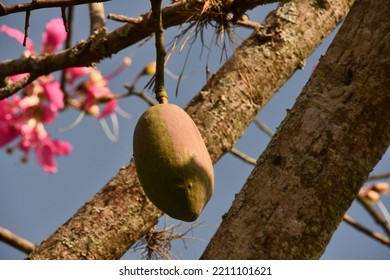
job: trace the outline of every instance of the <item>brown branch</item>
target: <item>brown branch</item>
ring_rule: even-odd
[[[325,10],[316,8],[303,1],[294,1],[297,9],[310,9],[305,17],[297,17],[295,22],[287,21],[279,17],[286,10],[284,4],[278,9],[279,13],[273,12],[266,20],[267,31],[254,34],[244,42],[218,72],[211,77],[207,84],[197,96],[192,99],[186,110],[198,126],[209,150],[212,160],[216,162],[235,145],[259,111],[280,87],[294,72],[299,64],[311,53],[345,16],[352,2],[348,0],[329,0],[331,7]],[[90,200],[82,207],[62,226],[53,234],[43,242],[29,255],[29,259],[116,259],[120,257],[155,224],[161,213],[145,196],[139,183],[133,161],[124,167]],[[252,84],[248,85],[237,78],[239,71],[246,75],[251,75]],[[163,17],[172,23],[182,16],[175,8],[172,17]],[[134,34],[128,34],[128,30],[135,30],[126,25],[128,29],[122,29],[124,36],[121,41],[127,41]],[[264,37],[277,30],[280,36]],[[311,4],[317,1],[311,0]]]
[[[259,119],[255,117],[254,122],[260,129],[261,130],[265,133],[270,137],[272,138],[274,135],[274,131],[267,126],[266,124]]]
[[[1,3],[0,10],[0,17],[3,16],[14,13],[24,12],[28,12],[33,10],[46,8],[61,7],[61,8],[66,7],[84,4],[98,2],[106,2],[111,0],[98,0],[100,1],[92,0],[36,0],[29,3],[21,3],[10,6],[6,6]]]
[[[0,88],[0,100],[8,97],[12,95],[23,88],[28,85],[36,79],[38,78],[38,76],[33,74],[30,75],[25,77],[13,83],[11,83],[6,86],[2,88]]]
[[[376,223],[383,228],[383,229],[390,238],[390,223],[374,208],[372,204],[369,203],[363,199],[358,194],[357,199],[357,201],[364,207],[371,216]]]
[[[26,42],[28,37],[28,32],[30,16],[31,15],[30,11],[27,11],[25,17],[24,35],[23,44],[21,45],[26,46]]]
[[[129,96],[134,95],[139,97],[144,100],[144,101],[148,103],[148,105],[152,106],[158,104],[151,98],[147,96],[148,95],[144,93],[146,92],[142,92],[135,90],[135,89],[133,85],[127,85],[126,83],[125,87],[128,91],[129,92],[124,95]]]
[[[91,22],[90,26],[90,30],[91,34],[95,31],[97,30],[105,27],[105,20],[104,7],[103,3],[91,3],[89,4],[90,18],[90,22]]]
[[[139,17],[135,18],[122,15],[115,14],[109,13],[111,14],[108,14],[107,18],[113,20],[121,22],[129,23],[138,24],[142,21],[142,17]]]
[[[62,17],[64,27],[66,32],[69,32],[69,25],[66,11],[66,7],[62,7],[61,10],[61,19]],[[74,7],[72,6],[68,8],[71,10]]]
[[[377,180],[390,178],[390,172],[384,172],[386,173],[377,174],[373,174],[368,177],[368,180]]]
[[[256,29],[260,27],[260,23],[248,20],[238,20],[237,23],[237,25],[245,27],[252,29]]]
[[[52,55],[40,55],[32,57],[4,61],[0,62],[0,80],[4,77],[21,73],[28,73],[34,71],[39,75],[45,75],[58,70],[70,67],[85,66],[89,66],[105,58],[109,57],[113,54],[149,36],[153,33],[153,25],[150,11],[138,17],[141,20],[137,23],[129,23],[103,36],[99,36],[99,40],[96,40],[96,36],[92,36],[86,40],[79,43],[72,48],[58,52]],[[191,0],[182,0],[166,6],[162,8],[163,24],[165,29],[173,26],[182,24],[186,22],[192,17],[195,8],[199,10],[203,4],[201,1]],[[249,1],[248,8],[253,6],[253,2],[259,3],[257,5],[270,2],[271,1]],[[98,43],[104,47],[97,48]],[[39,69],[39,72],[35,71]]]
[[[390,246],[390,239],[385,237],[379,233],[371,230],[362,225],[357,222],[352,218],[349,215],[345,214],[343,218],[344,221],[359,231],[378,241],[383,244],[387,246]]]
[[[240,151],[235,148],[232,148],[230,151],[230,153],[246,162],[252,165],[256,165],[256,159],[253,158]]]
[[[35,245],[29,241],[19,236],[4,228],[0,227],[0,241],[2,241],[7,244],[27,254],[28,254],[34,250],[35,249]]]
[[[161,0],[151,0],[152,11],[153,21],[154,34],[155,38],[156,60],[156,69],[154,79],[155,84],[154,89],[156,99],[160,104],[164,103],[168,103],[168,95],[166,91],[165,84],[164,74],[166,53],[164,40],[163,27],[161,8]]]
[[[65,13],[65,18],[67,19],[65,27],[67,32],[67,35],[65,43],[65,49],[66,49],[70,48],[72,43],[73,25],[73,15],[74,7],[72,6],[68,8],[67,16]],[[65,85],[67,81],[66,73],[65,69],[63,69],[61,75],[61,86],[60,86],[62,90],[65,94],[65,100],[67,100],[67,93],[65,89]]]
[[[355,3],[319,65],[258,161],[256,166],[245,183],[203,254],[201,259],[319,259],[347,210],[351,205],[369,173],[386,151],[390,142],[390,112],[385,104],[390,104],[388,70],[390,66],[390,59],[383,60],[379,58],[390,54],[390,47],[387,40],[390,35],[390,24],[388,17],[390,6],[379,0],[359,0]],[[318,2],[300,1],[304,5],[316,5]],[[345,71],[353,69],[353,79]],[[303,8],[297,14],[304,13],[305,19],[308,15]],[[373,26],[379,27],[374,31],[367,31]],[[285,3],[298,5],[297,0]],[[367,95],[370,90],[376,94]]]

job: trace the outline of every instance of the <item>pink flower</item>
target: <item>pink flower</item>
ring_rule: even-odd
[[[45,31],[42,35],[42,48],[41,52],[44,53],[52,53],[61,47],[62,43],[66,40],[67,36],[67,33],[62,19],[60,18],[56,18],[51,20],[47,23]]]
[[[123,60],[121,65],[112,73],[104,77],[98,69],[92,68],[87,68],[89,75],[89,79],[84,82],[80,88],[79,86],[78,94],[83,96],[82,105],[83,109],[88,113],[93,115],[100,119],[112,114],[115,113],[117,105],[116,97],[114,93],[112,93],[108,86],[109,81],[116,77],[119,74],[129,65],[131,64],[131,59],[127,57],[123,59]],[[86,69],[81,69],[73,68],[69,70],[70,80],[73,81],[83,75]],[[100,115],[96,105],[100,104],[105,104]]]
[[[115,113],[117,104],[117,99],[112,99],[106,103],[106,105],[101,112],[98,117],[98,119],[101,119],[114,113]]]
[[[61,18],[55,18],[48,22],[45,28],[45,32],[42,35],[42,44],[41,51],[44,53],[52,53],[61,47],[62,43],[66,40],[67,34]],[[0,31],[5,33],[9,36],[13,38],[21,44],[23,44],[25,34],[19,30],[9,27],[5,25],[0,26]],[[26,43],[26,47],[28,51],[32,54],[36,54],[36,49],[35,51],[34,43],[27,37]]]
[[[52,173],[57,171],[57,167],[54,158],[55,156],[68,155],[72,148],[72,144],[59,140],[53,139],[45,129],[42,120],[39,116],[42,116],[42,108],[39,102],[33,96],[22,98],[15,95],[13,98],[0,101],[0,147],[8,145],[19,137],[20,141],[15,145],[8,149],[12,151],[18,148],[22,151],[24,155],[21,159],[26,160],[31,150],[35,152],[37,161],[41,165],[45,172]]]
[[[21,44],[23,44],[25,34],[22,32],[16,29],[9,27],[5,25],[3,25],[0,27],[0,31],[5,33],[9,36],[13,38],[18,42]],[[26,45],[27,51],[28,49],[30,53],[35,53],[35,50],[33,42],[28,37],[26,41]]]
[[[68,155],[72,148],[72,144],[58,140],[52,139],[51,137],[44,128],[43,124],[38,122],[31,121],[23,126],[22,131],[22,139],[19,143],[19,148],[26,153],[27,155],[32,148],[35,152],[37,161],[41,165],[45,172],[49,173],[53,173],[57,171],[57,167],[53,156],[64,155]]]
[[[75,81],[79,78],[88,74],[89,73],[89,69],[86,67],[74,67],[70,68],[67,68],[66,71],[67,75],[69,79],[69,84],[72,85],[73,85]]]
[[[35,152],[37,162],[40,164],[45,172],[52,173],[57,171],[57,166],[54,157],[59,156],[68,155],[72,148],[72,144],[52,138],[45,128],[43,124],[49,124],[57,117],[58,111],[64,108],[64,94],[54,76],[50,74],[46,76],[42,76],[23,89],[22,97],[15,95],[11,98],[0,101],[0,147],[7,146],[9,153],[19,148],[23,153],[22,161],[27,161],[30,151]],[[57,50],[65,40],[67,36],[61,19],[52,19],[46,26],[45,32],[42,35],[42,53],[51,53]],[[18,30],[2,25],[0,30],[16,40],[21,44],[24,39],[24,33]],[[36,54],[33,42],[27,38],[26,45],[28,51],[27,55]],[[29,74],[20,74],[9,77],[11,81],[15,82]],[[16,145],[10,146],[13,141],[17,141]]]
[[[0,147],[5,146],[19,136],[19,129],[16,127],[9,125],[14,122],[15,118],[15,113],[18,111],[17,104],[20,98],[18,96],[14,96],[12,99],[4,100],[0,100]]]
[[[98,69],[92,68],[79,67],[67,69],[67,77],[71,84],[81,77],[89,75],[80,85],[76,87],[74,99],[70,100],[73,106],[82,110],[82,112],[75,122],[68,127],[70,128],[76,126],[82,119],[85,113],[98,119],[107,137],[112,141],[117,141],[119,134],[119,124],[117,118],[116,113],[120,114],[124,117],[129,118],[129,114],[120,109],[118,105],[118,96],[111,92],[108,86],[110,80],[114,78],[124,70],[127,66],[131,64],[131,58],[126,57],[118,68],[112,73],[104,77]],[[107,123],[105,118],[109,116],[112,123],[112,132]]]
[[[61,18],[58,18],[50,20],[46,25],[45,31],[42,35],[43,40],[42,45],[42,52],[51,53],[58,49],[65,40],[67,35]],[[64,94],[61,89],[59,84],[51,74],[49,75],[38,78],[40,84],[43,89],[43,93],[49,103],[49,106],[52,111],[51,116],[55,117],[58,110],[64,108],[63,97],[64,99]],[[22,45],[24,38],[24,33],[16,29],[3,25],[0,30],[16,40]],[[36,54],[36,52],[32,40],[27,39],[26,44],[27,49],[32,54]],[[9,77],[14,82],[24,77],[29,74],[20,74]]]

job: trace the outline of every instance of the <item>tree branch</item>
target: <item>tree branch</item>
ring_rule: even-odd
[[[23,12],[28,12],[34,10],[46,8],[61,7],[61,8],[89,3],[100,2],[106,2],[111,0],[98,0],[100,1],[92,0],[36,0],[29,3],[21,3],[10,6],[6,6],[0,2],[0,17],[5,16],[9,14]]]
[[[272,138],[274,135],[274,131],[267,126],[266,124],[259,119],[255,117],[254,122],[260,129],[261,130],[265,133],[270,137]]]
[[[9,84],[2,88],[0,88],[0,100],[8,97],[12,95],[26,86],[38,78],[38,76],[34,74],[31,74],[31,75],[24,77],[17,81]]]
[[[34,250],[35,246],[34,244],[27,240],[19,236],[4,228],[0,227],[0,241],[2,241],[7,244],[27,254],[28,254]]]
[[[387,236],[389,236],[390,238],[390,224],[373,206],[373,205],[367,202],[359,196],[357,196],[357,200],[367,211],[378,225],[382,227],[382,229],[386,232]]]
[[[388,108],[390,103],[388,71],[390,67],[390,59],[380,59],[384,57],[390,57],[390,45],[388,41],[390,34],[390,23],[388,19],[390,5],[380,0],[357,0],[328,50],[291,110],[264,152],[258,160],[257,165],[240,192],[235,199],[232,206],[205,250],[202,259],[316,259],[321,256],[337,227],[373,168],[388,148],[390,141],[390,112]]]
[[[390,172],[384,172],[386,173],[377,174],[373,174],[369,176],[368,180],[374,180],[385,179],[390,178]]]
[[[352,2],[348,0],[331,0],[329,9],[321,9],[312,4],[318,2],[315,0],[306,2],[297,0],[285,3],[268,17],[264,25],[267,29],[261,30],[246,40],[243,44],[218,72],[210,78],[207,84],[202,90],[190,103],[186,109],[198,126],[209,150],[213,162],[215,162],[234,146],[258,112],[278,89],[294,72],[302,62],[322,41],[346,15]],[[53,234],[43,242],[29,255],[29,259],[118,259],[150,228],[154,225],[161,214],[150,202],[144,194],[137,178],[134,164],[132,162],[122,168],[106,185],[71,218]],[[296,16],[294,22],[283,19],[287,12],[289,3],[294,3],[295,10],[307,13],[305,17]],[[239,73],[250,76],[254,84],[249,84],[239,79]],[[173,22],[184,15],[174,13],[171,17],[163,16]],[[127,29],[123,29],[124,41],[131,37]],[[164,8],[167,16],[170,13]]]
[[[240,151],[235,148],[232,148],[230,151],[230,153],[246,162],[252,165],[256,165],[256,159],[253,158]]]
[[[153,19],[153,23],[155,39],[156,57],[156,62],[155,85],[154,90],[156,97],[156,99],[160,104],[164,103],[168,103],[168,95],[166,91],[164,79],[165,59],[166,54],[165,47],[164,39],[162,18],[161,7],[161,0],[151,0],[152,11]]]
[[[89,5],[90,19],[90,33],[92,34],[97,30],[105,27],[105,20],[104,7],[103,3],[90,3]]]
[[[123,49],[149,36],[154,32],[151,11],[139,16],[139,22],[126,24],[107,34],[96,32],[91,35],[88,39],[77,44],[72,48],[50,55],[44,54],[0,62],[0,81],[8,76],[23,73],[29,73],[33,71],[39,76],[48,74],[68,67],[91,66],[92,64],[109,57]],[[162,10],[163,24],[164,28],[167,28],[185,23],[194,18],[194,10],[201,10],[204,4],[202,1],[190,0],[182,0],[166,6]],[[253,4],[250,0],[246,6],[242,6],[240,10],[246,7],[253,8]],[[275,1],[264,1],[254,1],[258,5]],[[49,1],[46,3],[61,3],[61,1]],[[94,1],[85,1],[86,4]],[[64,2],[73,2],[68,0]]]
[[[390,246],[390,239],[385,237],[382,235],[369,229],[362,225],[357,222],[348,215],[346,213],[343,218],[344,221],[359,231],[365,234],[374,239],[387,246]]]

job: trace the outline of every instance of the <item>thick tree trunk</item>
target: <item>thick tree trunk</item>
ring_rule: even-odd
[[[389,78],[390,60],[390,3],[378,0],[357,0],[346,20],[329,49],[292,109],[267,148],[260,158],[256,167],[241,191],[203,254],[202,259],[316,259],[321,256],[333,233],[371,171],[388,147],[390,142],[390,82]]]
[[[201,92],[190,102],[187,111],[198,125],[214,163],[236,143],[252,120],[269,99],[302,63],[305,59],[337,25],[346,15],[353,0],[329,0],[326,7],[318,6],[317,0],[307,1],[296,0],[285,3],[269,16],[261,29],[249,38],[235,53],[217,74],[213,76]],[[138,181],[133,162],[120,170],[106,186],[50,237],[42,243],[29,255],[28,259],[118,259],[149,229],[156,223],[161,213],[146,198]]]

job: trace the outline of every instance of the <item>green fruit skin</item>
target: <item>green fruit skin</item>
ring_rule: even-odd
[[[214,173],[211,159],[197,127],[193,121],[186,112],[176,105],[165,103],[150,107],[140,118],[134,131],[133,146],[135,165],[142,186],[149,199],[161,210],[173,218],[189,222],[196,220],[213,194]]]

